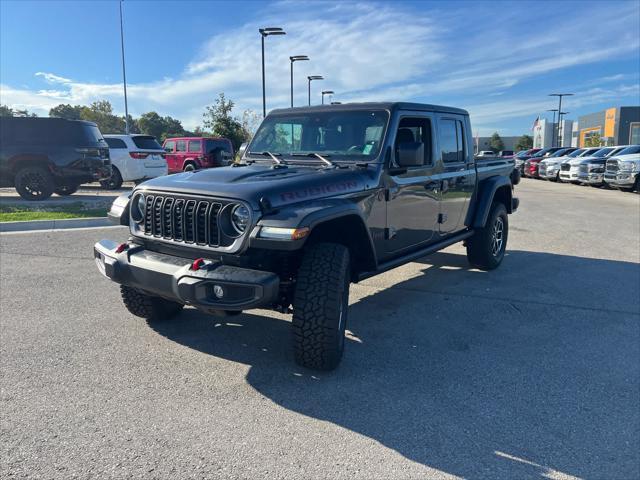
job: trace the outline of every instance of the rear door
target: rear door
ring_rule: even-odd
[[[176,162],[177,164],[175,150],[176,140],[166,140],[164,144],[165,156],[167,163],[169,173],[174,173],[176,170]]]
[[[464,221],[475,182],[475,169],[470,140],[471,138],[468,118],[462,115],[438,114],[438,142],[437,159],[442,166],[441,185],[440,212],[438,220],[440,234],[444,236],[464,228]]]
[[[174,171],[179,172],[184,169],[184,163],[186,159],[187,155],[187,140],[176,140],[175,157],[176,163],[175,161]]]
[[[417,246],[427,244],[437,235],[437,221],[439,210],[439,181],[433,176],[437,173],[434,151],[434,116],[428,112],[401,112],[392,132],[395,136],[391,158],[386,172],[387,226],[385,233],[385,249],[383,257],[389,258],[401,254],[405,251]],[[416,142],[424,144],[424,161],[422,165],[400,168],[396,161],[399,144]]]

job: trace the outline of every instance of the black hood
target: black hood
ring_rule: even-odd
[[[244,166],[215,168],[160,177],[145,182],[137,189],[200,195],[249,201],[256,210],[262,197],[267,199],[273,207],[309,200],[353,193],[366,190],[372,185],[376,172],[374,167],[327,168],[316,166],[304,166],[292,165],[276,168],[263,163]]]

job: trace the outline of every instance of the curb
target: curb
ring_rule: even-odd
[[[97,227],[114,225],[109,221],[108,217],[94,217],[92,218],[62,219],[56,220],[42,220],[26,221],[0,222],[0,232],[12,232],[38,230],[53,230],[75,228]]]

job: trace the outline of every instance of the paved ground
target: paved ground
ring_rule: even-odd
[[[557,478],[631,479],[640,477],[640,215],[639,195],[524,179],[518,188],[522,209],[512,217],[508,256],[499,270],[489,273],[470,270],[459,245],[352,287],[349,338],[345,360],[334,374],[313,374],[295,366],[288,348],[288,318],[262,310],[229,319],[207,317],[189,308],[177,321],[150,325],[129,315],[121,304],[116,285],[98,275],[91,258],[91,245],[100,237],[125,238],[121,228],[1,235],[1,426],[0,477],[5,478],[411,478]]]

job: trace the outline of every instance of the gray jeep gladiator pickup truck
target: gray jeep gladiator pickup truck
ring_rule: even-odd
[[[130,237],[125,244],[102,239],[93,249],[100,272],[120,285],[123,303],[132,314],[151,320],[171,319],[187,304],[207,313],[232,315],[251,308],[268,308],[292,313],[293,346],[296,363],[314,369],[329,370],[338,366],[343,354],[350,284],[384,272],[458,242],[465,242],[469,263],[482,270],[494,269],[503,261],[508,235],[508,215],[517,209],[518,199],[513,196],[513,186],[520,180],[513,159],[474,160],[472,134],[468,113],[462,109],[413,103],[362,103],[273,110],[263,121],[239,162],[227,167],[178,174],[149,180],[115,201],[108,215],[117,223],[130,227]]]

